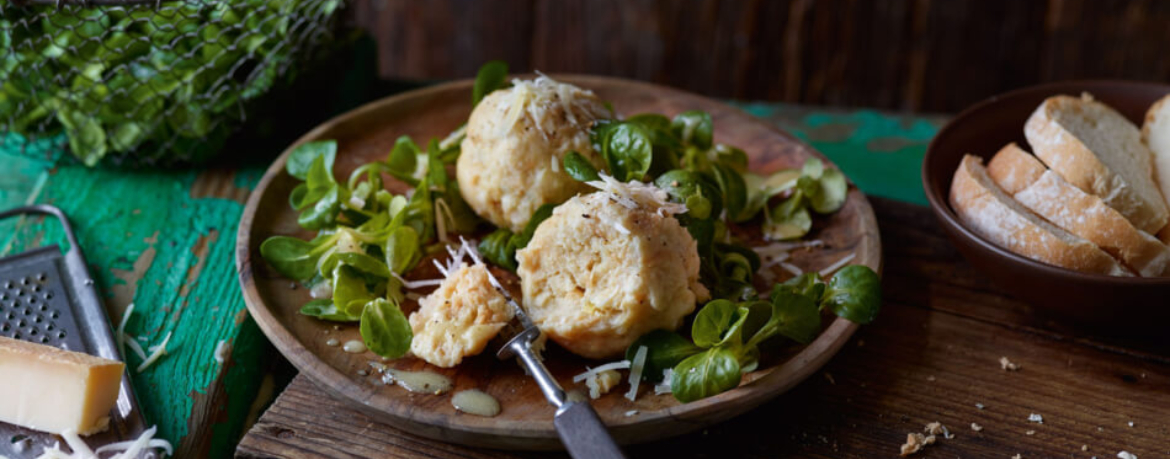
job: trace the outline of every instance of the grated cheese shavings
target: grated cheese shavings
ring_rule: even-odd
[[[116,331],[118,340],[120,347],[119,351],[125,360],[125,346],[126,340],[125,327],[136,305],[131,301],[124,312]]]
[[[635,401],[638,394],[638,390],[644,369],[648,351],[647,346],[640,346],[635,354],[631,367],[629,379],[630,388],[625,397],[631,401]]]
[[[155,363],[163,356],[167,354],[166,347],[173,333],[173,331],[167,334],[159,345],[150,347],[151,353],[137,368],[136,370],[139,374]]]
[[[439,198],[434,201],[435,207],[435,216],[436,228],[438,235],[439,241],[444,242],[448,242],[447,226],[448,221],[452,227],[455,223],[453,214],[448,205],[442,198]]]
[[[596,375],[604,371],[612,370],[627,369],[631,368],[631,362],[628,360],[622,360],[604,364],[594,368],[587,368],[587,371],[574,376],[572,380],[574,383],[578,383]]]
[[[220,340],[217,344],[214,354],[214,358],[217,363],[223,364],[226,360],[231,351],[231,345],[225,340]]]
[[[663,379],[661,383],[655,385],[653,389],[656,395],[668,394],[672,393],[671,382],[673,375],[673,369],[669,368],[663,371]]]
[[[616,202],[629,209],[634,209],[640,206],[646,207],[664,217],[684,213],[688,210],[685,204],[670,202],[666,192],[650,184],[637,181],[632,181],[627,183],[621,182],[603,172],[599,172],[600,180],[585,183],[607,194]]]
[[[148,450],[161,450],[167,455],[173,455],[174,449],[167,440],[154,438],[158,426],[147,429],[135,440],[111,443],[92,451],[73,429],[62,432],[61,436],[73,453],[67,454],[61,450],[59,443],[50,448],[46,448],[36,459],[98,459],[109,453],[118,453],[105,459],[138,459]]]
[[[146,354],[144,350],[137,340],[137,338],[131,335],[124,335],[126,339],[125,340],[124,344],[128,346],[140,359],[145,360],[146,358]],[[125,357],[124,353],[123,355],[124,359]]]
[[[404,279],[396,273],[391,272],[391,275],[398,280],[408,289],[416,289],[437,286],[441,284],[445,279],[429,279],[409,281]]]
[[[465,136],[467,125],[465,123],[457,129],[453,131],[439,143],[439,149],[445,150],[462,141]]]
[[[850,253],[850,254],[840,259],[836,262],[829,266],[819,271],[820,276],[827,276],[835,272],[850,262],[856,257],[856,253]]]
[[[795,276],[800,276],[805,272],[801,268],[791,263],[786,262],[782,262],[778,265]]]

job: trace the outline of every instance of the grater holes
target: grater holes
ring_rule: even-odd
[[[25,277],[21,279],[21,284],[24,285],[29,285],[30,283],[30,279],[29,277]]]
[[[59,318],[59,313],[60,312],[54,311],[50,314],[50,318],[55,320]]]
[[[66,335],[67,334],[63,331],[59,331],[57,334],[57,338],[60,339],[65,339]]]
[[[37,329],[35,328],[31,328],[28,333],[29,333],[30,336],[37,336],[39,333]]]
[[[49,341],[51,339],[47,336],[43,336],[38,340],[43,344],[47,344]]]
[[[39,308],[41,312],[46,312],[48,309],[48,305],[46,304],[41,304]]]
[[[32,291],[36,293],[38,293],[42,291],[43,289],[41,285],[37,284],[32,287]]]
[[[37,275],[37,280],[41,282],[44,282],[47,278],[47,277],[46,273],[42,272]]]
[[[52,300],[53,296],[52,292],[46,292],[45,294],[44,292],[43,298],[47,301]]]
[[[11,330],[11,326],[6,322],[2,324],[0,324],[0,332],[4,332],[5,333]]]
[[[40,324],[41,323],[45,320],[44,319],[41,315],[37,314],[39,315],[34,316],[34,320],[33,318],[34,323]]]
[[[4,285],[4,288],[8,289],[12,289],[16,286],[15,285],[12,281],[6,281]]]

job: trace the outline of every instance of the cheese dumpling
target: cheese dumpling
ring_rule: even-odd
[[[514,80],[511,88],[495,91],[483,99],[470,115],[456,170],[458,182],[464,199],[477,214],[499,227],[521,231],[535,210],[544,204],[563,202],[578,193],[589,191],[588,187],[570,177],[561,166],[564,156],[570,151],[577,151],[600,170],[605,164],[591,146],[588,130],[595,120],[612,117],[599,98],[590,91],[542,76],[531,81]]]
[[[409,319],[414,336],[411,345],[411,353],[435,366],[449,368],[458,365],[465,357],[479,354],[485,347],[513,317],[514,312],[501,294],[490,283],[486,266],[481,264],[463,266],[453,270],[437,289],[429,295],[420,299],[419,308]]]
[[[529,244],[517,254],[525,308],[535,323],[548,337],[575,354],[597,359],[619,356],[638,337],[656,329],[677,329],[684,317],[694,311],[697,301],[706,300],[710,293],[699,281],[700,262],[696,242],[666,208],[674,205],[673,213],[679,213],[678,204],[665,203],[665,192],[646,185],[626,186],[606,177],[607,183],[618,188],[617,193],[606,191],[575,197],[556,208],[552,216],[539,226]]]

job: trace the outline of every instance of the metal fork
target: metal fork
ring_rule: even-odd
[[[541,335],[540,331],[494,276],[488,275],[489,279],[495,289],[500,292],[514,310],[518,325],[515,321],[501,333],[515,332],[515,334],[497,353],[498,359],[505,360],[515,357],[535,380],[548,401],[557,408],[554,423],[561,441],[571,456],[578,459],[621,459],[626,457],[613,439],[588,401],[570,399],[549,372],[532,348],[532,343]]]

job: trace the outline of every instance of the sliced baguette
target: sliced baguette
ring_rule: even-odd
[[[1096,195],[1131,221],[1137,228],[1150,233],[1159,232],[1170,220],[1170,212],[1151,175],[1153,159],[1149,149],[1142,143],[1140,133],[1135,125],[1105,104],[1093,100],[1090,95],[1084,94],[1079,98],[1064,95],[1047,98],[1029,118],[1025,126],[1025,134],[1037,157],[1073,185],[1088,193]]]
[[[966,155],[956,171],[951,185],[950,202],[960,219],[974,231],[1012,252],[1046,263],[1078,271],[1127,277],[1132,275],[1113,258],[1092,243],[1050,224],[1010,197],[994,183],[978,157]]]
[[[989,163],[987,170],[992,179],[1024,206],[1054,224],[1097,245],[1111,255],[1118,258],[1130,269],[1145,277],[1170,275],[1170,248],[1151,235],[1136,228],[1118,212],[1108,206],[1099,198],[1074,187],[1052,171],[1046,169],[1040,161],[1014,144],[1010,144],[1002,149]]]
[[[1154,156],[1154,172],[1159,187],[1166,201],[1170,206],[1170,101],[1170,95],[1167,95],[1152,105],[1146,115],[1141,134],[1143,141],[1151,150]],[[1160,239],[1170,245],[1170,223],[1163,228],[1159,234]]]

